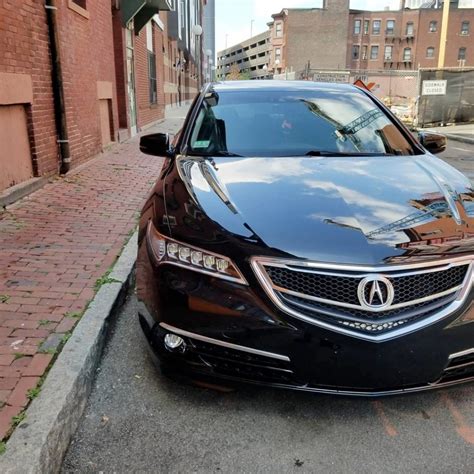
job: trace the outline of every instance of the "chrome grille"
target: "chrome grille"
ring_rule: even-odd
[[[279,308],[294,316],[330,329],[368,339],[381,340],[408,332],[434,322],[449,315],[465,302],[472,282],[473,268],[472,257],[450,261],[380,267],[371,267],[351,265],[335,265],[274,259],[262,257],[252,259],[252,266],[265,291]],[[370,293],[374,291],[373,280],[382,282],[376,289],[376,297],[374,303]]]
[[[317,312],[319,318],[325,318],[329,322],[336,318],[338,324],[366,333],[383,333],[389,331],[407,323],[412,322],[424,316],[428,316],[446,307],[455,300],[455,296],[450,295],[414,305],[381,312],[372,312],[347,308],[339,308],[335,310],[333,306],[327,304],[317,303],[281,293],[277,293],[280,298],[290,307],[298,311],[302,311],[309,316]]]
[[[275,286],[304,295],[359,306],[357,289],[362,278],[355,276],[337,276],[321,273],[310,273],[296,269],[269,266],[265,266],[266,272]],[[468,269],[468,264],[432,272],[397,277],[396,274],[388,277],[394,287],[395,297],[393,305],[404,303],[442,293],[462,284]]]

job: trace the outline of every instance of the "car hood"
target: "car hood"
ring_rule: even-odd
[[[352,263],[377,264],[418,255],[424,257],[474,252],[474,192],[471,184],[461,173],[432,155],[402,157],[351,157],[221,158],[210,159],[178,157],[177,165],[181,178],[200,211],[227,233],[246,238],[254,237],[267,249],[293,257],[321,261]]]

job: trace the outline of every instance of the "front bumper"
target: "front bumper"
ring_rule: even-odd
[[[288,357],[231,344],[187,331],[163,323],[156,329],[154,351],[168,373],[177,373],[190,381],[217,382],[233,385],[242,383],[326,394],[366,397],[375,397],[397,395],[443,388],[474,381],[474,348],[457,354],[452,354],[441,376],[436,381],[409,387],[391,388],[376,390],[357,390],[346,388],[324,387],[301,382],[295,378],[290,359]],[[180,349],[173,353],[165,349],[164,338],[166,334],[175,334],[183,338],[185,350]]]
[[[463,306],[450,315],[434,324],[403,336],[380,342],[369,341],[338,333],[291,317],[272,305],[258,284],[247,275],[251,286],[244,286],[168,265],[154,267],[141,251],[138,262],[137,281],[140,321],[151,348],[167,372],[182,374],[193,380],[213,381],[220,380],[228,384],[247,383],[323,393],[368,396],[392,395],[444,387],[474,380],[474,290],[470,292]],[[185,350],[168,350],[163,342],[166,334],[179,335],[184,340]]]

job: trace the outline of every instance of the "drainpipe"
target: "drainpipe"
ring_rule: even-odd
[[[49,34],[52,69],[52,79],[56,125],[60,155],[60,174],[66,174],[70,168],[71,159],[66,116],[64,94],[61,60],[60,53],[56,0],[45,0],[45,4]]]

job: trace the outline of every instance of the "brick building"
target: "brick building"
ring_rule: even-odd
[[[400,10],[367,11],[350,9],[349,0],[324,0],[321,8],[284,9],[280,12],[272,15],[272,21],[268,24],[271,41],[268,47],[269,60],[267,66],[270,75],[291,71],[297,72],[296,77],[304,77],[307,69],[334,70],[352,69],[361,71],[400,70],[412,71],[421,68],[437,67],[440,49],[443,0],[434,1],[401,0]],[[451,0],[447,32],[445,67],[462,67],[474,66],[474,44],[472,39],[474,24],[474,2],[470,0]],[[241,45],[237,45],[218,53],[218,76],[223,77],[235,66],[245,70],[245,66],[237,55]],[[247,44],[251,39],[241,44]]]
[[[166,108],[192,99],[202,82],[200,75],[202,60],[201,32],[202,9],[207,0],[44,0],[12,0],[0,3],[0,144],[0,203],[9,202],[10,196],[21,189],[41,184],[41,178],[67,171],[97,155],[112,143],[129,137],[162,119]]]
[[[287,69],[295,71],[303,71],[308,65],[316,65],[323,69],[344,69],[346,61],[347,40],[345,34],[349,20],[349,0],[323,0],[323,8],[284,9],[279,13],[272,15],[273,20],[269,25],[272,36],[273,51],[269,69],[277,75]]]
[[[349,46],[347,50],[347,65],[348,69],[380,70],[384,69],[411,70],[421,68],[437,67],[439,54],[442,18],[443,10],[439,8],[425,8],[411,9],[406,8],[396,11],[364,11],[350,10],[349,39]],[[474,8],[456,8],[452,6],[449,15],[446,49],[445,67],[474,66],[474,46],[471,27],[474,26]]]

